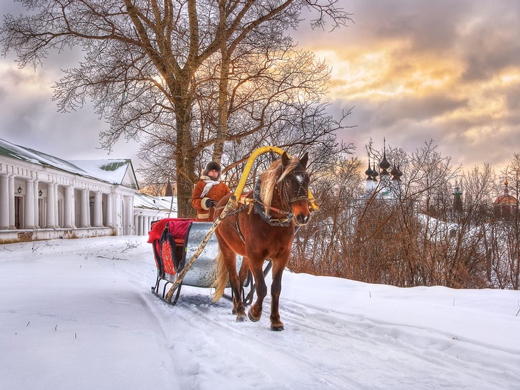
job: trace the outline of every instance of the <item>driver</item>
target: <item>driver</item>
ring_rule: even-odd
[[[219,164],[215,162],[209,162],[200,179],[194,187],[192,195],[192,207],[196,210],[197,214],[196,221],[214,221],[215,207],[219,200],[231,192],[228,186],[219,180],[221,171],[221,168]]]

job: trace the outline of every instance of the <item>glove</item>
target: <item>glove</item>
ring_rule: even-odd
[[[206,208],[208,208],[208,209],[213,207],[218,203],[215,200],[211,199],[207,199],[205,203]]]

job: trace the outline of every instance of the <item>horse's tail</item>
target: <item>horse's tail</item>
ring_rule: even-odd
[[[219,247],[218,254],[216,260],[216,265],[215,280],[212,286],[216,289],[212,299],[214,303],[219,300],[223,296],[225,287],[227,286],[229,278],[228,272],[225,263],[223,254]]]

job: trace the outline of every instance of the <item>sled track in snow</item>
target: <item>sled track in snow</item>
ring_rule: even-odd
[[[287,329],[279,334],[268,329],[270,301],[266,298],[262,319],[257,323],[235,323],[229,301],[212,305],[208,296],[189,292],[175,308],[156,301],[150,308],[163,328],[175,366],[180,366],[181,383],[191,389],[208,389],[225,378],[228,388],[240,388],[241,380],[254,381],[259,389],[312,389],[319,388],[342,389],[421,389],[443,388],[464,389],[516,389],[520,376],[515,368],[520,366],[520,354],[485,346],[466,340],[462,340],[434,330],[381,322],[349,314],[329,311],[283,299],[281,313]],[[209,359],[215,366],[205,367],[203,362]],[[191,335],[183,340],[183,332]]]

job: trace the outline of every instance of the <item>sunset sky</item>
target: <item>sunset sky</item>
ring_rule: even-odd
[[[453,156],[454,161],[468,167],[483,161],[500,166],[516,152],[520,151],[520,2],[516,0],[422,0],[362,0],[352,1],[340,0],[339,4],[352,14],[353,22],[346,28],[332,32],[311,30],[306,20],[293,35],[302,48],[311,49],[332,67],[332,79],[328,96],[333,113],[348,107],[355,107],[348,124],[357,126],[340,133],[343,140],[355,143],[364,158],[363,146],[371,138],[379,145],[385,136],[390,144],[411,151],[430,138],[439,144],[441,153]],[[97,149],[97,135],[104,125],[88,107],[77,113],[58,114],[52,98],[52,83],[60,77],[60,69],[77,61],[75,54],[52,55],[42,68],[17,69],[12,57],[0,59],[0,137],[24,145],[66,158],[103,158],[107,152]],[[134,157],[136,145],[122,142],[114,149],[113,157]],[[0,6],[0,13],[16,11],[20,7],[4,0]]]

